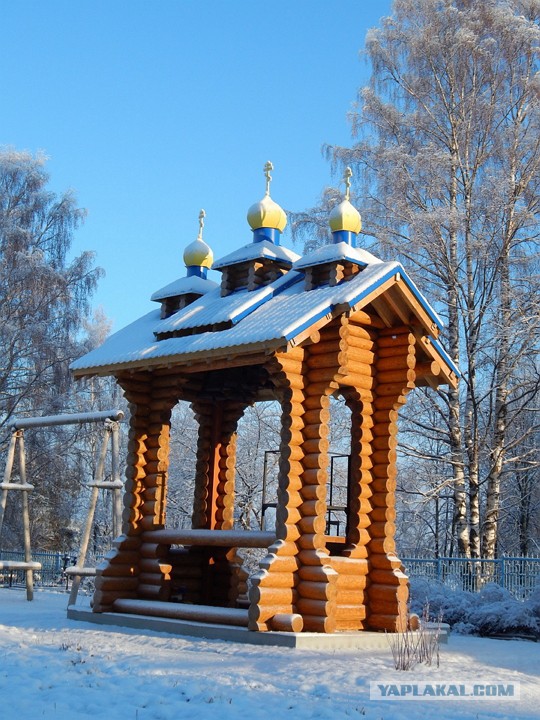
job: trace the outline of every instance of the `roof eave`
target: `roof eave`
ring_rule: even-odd
[[[267,356],[272,353],[287,346],[287,340],[281,337],[268,341],[239,345],[232,347],[223,347],[210,350],[205,350],[179,355],[174,354],[132,361],[113,363],[105,365],[73,369],[72,374],[75,379],[94,376],[116,376],[125,372],[145,370],[150,371],[161,368],[181,368],[188,372],[196,372],[209,369],[217,361],[221,360],[228,366],[253,364],[254,357]]]

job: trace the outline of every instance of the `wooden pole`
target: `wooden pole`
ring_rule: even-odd
[[[85,528],[81,542],[77,563],[77,567],[84,567],[89,544],[90,538],[99,492],[99,484],[103,481],[108,443],[109,428],[106,427],[100,452],[96,474],[91,494],[88,513]],[[75,604],[81,580],[82,575],[74,575],[69,600],[69,605]]]
[[[115,484],[119,486],[121,485],[119,469],[119,427],[117,422],[112,422],[108,424],[111,434],[111,481]],[[121,533],[122,519],[122,500],[121,487],[115,487],[112,491],[113,498],[112,521],[112,529],[114,538],[118,537]]]
[[[20,431],[14,431],[11,436],[10,444],[8,450],[4,475],[2,492],[0,500],[0,537],[2,531],[3,523],[7,501],[8,489],[6,486],[10,481],[13,466],[16,444]]]
[[[32,564],[30,533],[30,526],[28,500],[28,492],[25,488],[22,493],[23,528],[24,540],[25,563]],[[23,430],[19,430],[17,434],[19,441],[19,472],[22,486],[27,484],[26,465]],[[28,601],[33,600],[33,569],[29,567],[25,570],[26,578],[26,592]]]

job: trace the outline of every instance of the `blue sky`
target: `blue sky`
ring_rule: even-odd
[[[263,165],[269,158],[274,164],[272,198],[294,212],[314,205],[323,187],[336,182],[320,151],[323,144],[350,144],[350,127],[346,117],[359,87],[368,81],[369,69],[359,55],[366,31],[390,12],[390,0],[92,0],[0,0],[3,33],[0,48],[0,144],[47,154],[52,189],[59,192],[72,188],[89,216],[76,235],[73,251],[94,250],[97,262],[106,272],[95,298],[117,330],[156,306],[148,299],[155,290],[184,274],[183,248],[197,236],[199,209],[206,209],[205,238],[218,258],[252,240],[245,217],[248,207],[264,195]],[[286,231],[283,244],[292,246]]]

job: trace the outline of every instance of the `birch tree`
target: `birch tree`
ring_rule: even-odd
[[[361,208],[366,235],[377,237],[376,254],[401,259],[412,272],[446,322],[445,344],[464,374],[460,389],[439,391],[429,427],[435,459],[445,458],[453,493],[453,534],[462,555],[494,557],[497,551],[501,487],[509,459],[516,465],[511,449],[522,446],[538,427],[538,366],[534,359],[539,343],[537,251],[540,166],[540,109],[538,63],[540,4],[539,0],[395,0],[392,14],[366,36],[366,54],[372,66],[371,84],[361,89],[351,115],[354,146],[326,148],[335,165],[351,164],[357,169],[357,206]],[[408,415],[408,429],[417,429],[417,453],[428,459],[431,451],[423,439],[425,417]],[[296,217],[296,231],[306,230],[305,215]],[[528,423],[517,422],[527,412]]]
[[[83,324],[88,314],[90,299],[101,272],[93,266],[93,253],[87,252],[69,260],[73,234],[85,215],[71,192],[58,195],[49,190],[44,156],[10,150],[0,150],[0,450],[5,450],[10,418],[14,416],[46,415],[76,409],[76,395],[69,373],[69,363],[83,352],[85,331]],[[35,537],[41,548],[61,546],[63,533],[70,525],[74,502],[79,488],[77,469],[68,457],[66,436],[61,427],[47,433],[43,430],[27,433],[28,468],[36,482]],[[4,531],[13,533],[12,544],[17,545],[17,512],[6,517]]]

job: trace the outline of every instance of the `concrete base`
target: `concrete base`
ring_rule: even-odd
[[[94,613],[90,610],[71,605],[67,610],[68,619],[103,625],[170,633],[195,638],[211,639],[263,646],[274,646],[312,650],[337,650],[348,649],[390,651],[388,639],[384,632],[342,632],[330,634],[307,632],[298,633],[286,632],[255,632],[239,627],[182,620],[121,613]],[[448,630],[442,627],[439,636],[440,643],[446,643],[448,638]]]

